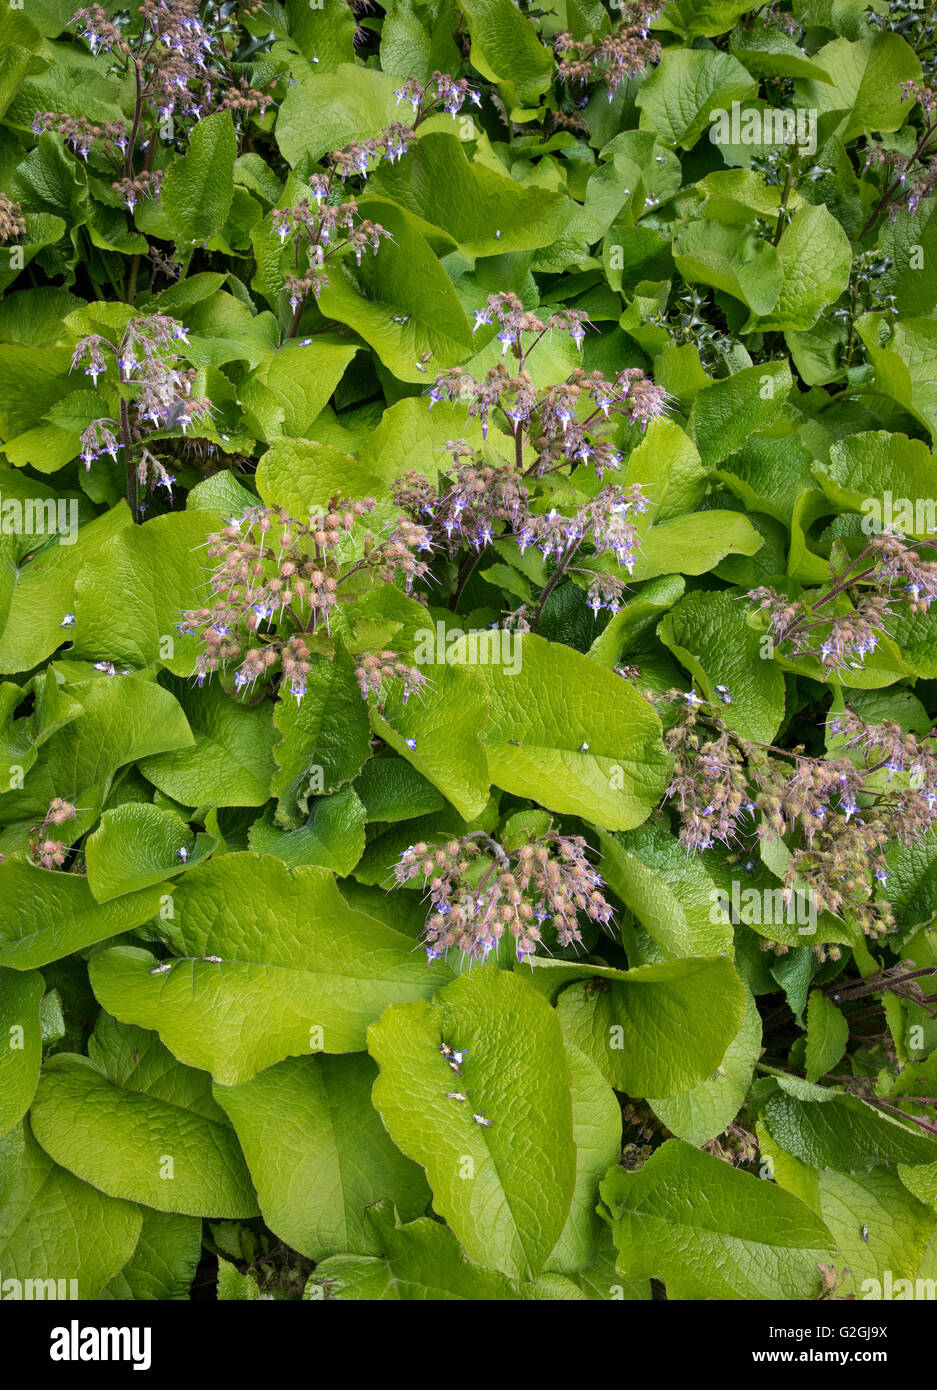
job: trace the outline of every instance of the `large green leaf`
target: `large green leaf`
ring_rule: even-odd
[[[521,1297],[504,1275],[469,1262],[456,1238],[446,1226],[427,1217],[404,1224],[394,1214],[389,1203],[382,1202],[370,1207],[365,1217],[370,1242],[381,1252],[379,1257],[340,1255],[321,1261],[306,1287],[305,1300],[369,1301],[514,1301]]]
[[[104,812],[98,829],[87,839],[85,847],[88,882],[97,901],[102,903],[164,881],[193,867],[212,850],[212,837],[201,835],[195,836],[186,822],[174,811],[139,802],[129,802]]]
[[[237,143],[231,111],[219,110],[199,121],[189,135],[187,154],[169,167],[160,191],[160,200],[176,240],[187,243],[203,244],[219,232],[226,223],[234,192],[234,163],[237,152]]]
[[[383,1197],[391,1201],[403,1220],[413,1220],[423,1212],[430,1195],[421,1169],[395,1149],[371,1103],[371,1088],[378,1070],[369,1057],[359,1054],[340,1057],[289,1058],[237,1087],[215,1086],[214,1094],[235,1125],[255,1185],[265,1222],[288,1245],[319,1262],[331,1255],[383,1253],[367,1229],[366,1210]]]
[[[358,201],[361,214],[383,225],[391,234],[374,256],[368,255],[356,271],[346,262],[334,269],[329,261],[329,282],[319,295],[319,308],[327,316],[351,327],[376,351],[385,367],[403,382],[418,382],[472,355],[472,334],[453,284],[426,241],[403,212],[390,203],[365,198]]]
[[[177,631],[186,610],[202,606],[210,566],[205,543],[208,534],[221,528],[221,517],[209,512],[198,511],[169,514],[123,530],[102,550],[87,554],[75,588],[75,621],[72,655],[92,661],[107,659],[142,667],[158,661],[179,676],[191,675],[200,648],[196,636]]]
[[[8,857],[0,867],[0,964],[19,970],[29,970],[131,929],[151,919],[159,909],[160,892],[153,887],[104,904],[97,903],[84,876],[42,869],[21,857]]]
[[[550,84],[554,68],[552,54],[540,42],[536,29],[510,0],[459,0],[459,5],[466,18],[471,39],[470,59],[473,66],[485,77],[501,86],[510,106],[535,106]]]
[[[76,582],[84,564],[93,557],[98,562],[115,542],[120,531],[131,523],[130,510],[123,504],[79,529],[75,544],[64,543],[61,538],[44,546],[31,558],[22,561],[10,576],[5,601],[5,624],[0,641],[0,672],[11,673],[29,670],[51,655],[57,648],[78,635],[76,629],[63,629],[63,622],[69,612],[75,613]]]
[[[533,1277],[543,1265],[564,1229],[574,1190],[576,1168],[570,1074],[558,1019],[548,1004],[519,977],[490,965],[452,983],[434,1001],[391,1007],[368,1032],[368,1048],[381,1070],[373,1092],[374,1103],[397,1146],[426,1169],[436,1211],[446,1220],[469,1257],[515,1276]],[[457,1076],[440,1050],[441,1042],[467,1053]],[[446,1092],[459,1092],[465,1100],[452,1099]],[[474,1114],[489,1121],[488,1127],[475,1121]]]
[[[186,806],[259,806],[267,801],[276,767],[272,750],[277,737],[270,704],[266,700],[253,709],[246,701],[229,697],[216,680],[200,687],[184,680],[166,680],[185,715],[194,738],[194,745],[141,759],[140,770],[161,791]]]
[[[40,1004],[45,988],[42,977],[38,972],[18,973],[0,967],[0,1135],[4,1135],[19,1122],[31,1103],[38,1080],[42,1053],[42,1040],[40,1022]]]
[[[611,1224],[619,1256],[617,1270],[625,1278],[659,1277],[665,1282],[669,1299],[814,1299],[820,1292],[819,1262],[830,1258],[833,1248],[828,1230],[807,1205],[770,1183],[737,1171],[719,1159],[699,1152],[688,1144],[671,1139],[636,1173],[613,1167],[601,1188],[605,1217]]]
[[[395,84],[391,77],[374,69],[349,63],[339,65],[334,72],[312,75],[289,86],[279,110],[276,126],[276,139],[284,158],[295,167],[302,158],[315,162],[328,152],[340,149],[351,141],[369,139],[401,115],[393,92]]]
[[[107,1196],[56,1164],[26,1131],[26,1148],[15,1178],[0,1207],[0,1267],[5,1277],[26,1280],[77,1280],[77,1298],[92,1301],[133,1255],[142,1226],[142,1212],[134,1204]],[[72,1289],[66,1284],[64,1296],[69,1297]]]
[[[75,806],[79,815],[68,827],[73,839],[93,824],[118,769],[142,757],[187,746],[193,739],[182,711],[173,696],[153,682],[127,674],[78,681],[68,686],[68,695],[80,703],[83,711],[53,733],[43,745],[21,788],[14,786],[3,799],[2,810],[5,820],[42,820],[53,798],[65,798]]]
[[[201,1222],[195,1218],[146,1208],[143,1212],[143,1224],[136,1248],[124,1268],[106,1284],[98,1297],[123,1301],[174,1300],[187,1300],[202,1253]]]
[[[85,1057],[59,1053],[46,1063],[30,1116],[36,1139],[55,1161],[106,1195],[137,1201],[160,1210],[198,1216],[249,1218],[257,1211],[252,1185],[233,1131],[228,1125],[206,1117],[186,1104],[184,1080],[179,1083],[172,1101],[163,1100],[147,1088],[137,1089],[130,1077],[120,1086]],[[165,1053],[165,1065],[172,1069],[173,1061]]]
[[[684,596],[662,620],[659,631],[662,641],[688,670],[705,698],[720,704],[720,696],[716,686],[725,686],[731,702],[719,710],[723,721],[745,737],[767,743],[772,742],[782,722],[785,708],[785,688],[783,674],[774,663],[761,656],[761,634],[747,625],[745,609],[737,599],[725,592],[695,592]]]
[[[803,1101],[783,1092],[769,1098],[764,1110],[764,1119],[773,1138],[785,1151],[811,1166],[852,1171],[867,1171],[881,1164],[929,1165],[937,1163],[937,1144],[919,1131],[912,1130],[854,1096],[831,1094],[830,1099],[821,1103]]]
[[[615,1089],[636,1096],[671,1097],[711,1078],[738,1031],[746,1008],[747,994],[728,959],[688,959],[641,966],[627,972],[604,966],[547,961],[534,957],[533,983],[552,997],[561,989],[556,1008],[567,1039],[593,1060]]]
[[[467,158],[461,139],[439,131],[424,135],[404,160],[396,165],[384,163],[369,182],[369,192],[386,196],[422,219],[430,227],[443,229],[468,256],[489,256],[548,246],[562,234],[574,216],[574,204],[560,195],[539,187],[527,187]]]
[[[921,64],[911,46],[899,34],[888,32],[861,38],[855,42],[839,37],[818,50],[813,58],[830,76],[832,84],[813,80],[799,81],[797,88],[801,103],[821,116],[828,112],[843,113],[835,132],[845,143],[867,132],[892,132],[899,129],[909,114],[909,104],[902,98],[901,83],[921,79]]]
[[[731,952],[732,929],[723,919],[714,920],[715,885],[698,857],[690,857],[669,830],[656,822],[648,822],[634,831],[617,835],[600,834],[599,841],[602,851],[601,871],[608,885],[638,919],[669,960]]]
[[[708,127],[712,111],[732,108],[732,103],[755,93],[756,84],[750,73],[734,57],[714,50],[678,48],[666,49],[659,64],[644,81],[636,97],[640,112],[640,129],[654,132],[663,144],[690,149]]]
[[[207,1069],[220,1084],[238,1084],[288,1055],[361,1050],[367,1026],[391,1003],[427,997],[451,976],[440,963],[429,967],[413,953],[413,942],[370,917],[347,908],[329,871],[311,866],[291,870],[274,857],[233,852],[194,869],[172,890],[172,916],[163,915],[159,924],[176,952],[188,958],[160,976],[151,973],[157,963],[148,952],[125,946],[96,954],[90,968],[92,986],[103,1005],[119,1019],[157,1029],[167,1046],[186,1064]],[[209,956],[220,956],[220,963],[202,960]]]
[[[838,220],[822,205],[799,208],[783,233],[776,248],[782,277],[779,295],[767,310],[750,305],[753,311],[750,326],[761,331],[775,330],[804,331],[813,327],[826,307],[836,301],[847,287],[852,265],[852,248],[849,238]]]
[[[479,665],[475,669],[483,679],[490,701],[490,724],[484,736],[492,782],[514,795],[531,797],[548,809],[582,815],[608,829],[628,830],[645,819],[665,787],[669,759],[662,746],[656,714],[631,686],[576,651],[528,633],[514,636],[516,674],[511,665]],[[457,657],[469,656],[472,650],[466,637],[456,649]]]
[[[274,726],[283,736],[273,751],[277,767],[270,789],[279,802],[279,817],[285,825],[299,826],[306,812],[309,795],[328,794],[355,778],[370,753],[370,727],[367,706],[360,696],[351,659],[341,646],[331,660],[313,653],[306,679],[306,693],[302,701],[280,700],[274,708]]]
[[[675,1136],[698,1146],[704,1145],[724,1131],[741,1110],[751,1085],[754,1065],[762,1053],[762,1028],[761,1019],[754,997],[750,996],[741,1026],[713,1077],[697,1086],[667,1099],[650,1099],[648,1103],[663,1123]]]

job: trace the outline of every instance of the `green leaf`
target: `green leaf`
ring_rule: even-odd
[[[677,839],[662,824],[647,822],[637,830],[617,835],[599,834],[602,855],[601,872],[609,886],[637,918],[660,947],[666,959],[682,959],[732,951],[732,927],[713,908],[716,897],[716,887],[698,857],[689,857]]]
[[[674,238],[673,253],[676,266],[686,280],[710,285],[731,295],[742,302],[756,315],[769,315],[776,305],[784,283],[784,272],[779,250],[757,235],[752,228],[725,224],[708,218],[683,225]]]
[[[541,44],[535,28],[510,0],[459,0],[459,5],[466,19],[471,39],[470,62],[483,76],[502,87],[508,107],[537,106],[540,97],[549,87],[554,69],[552,53]]]
[[[626,600],[589,648],[588,656],[608,668],[616,667],[621,660],[636,644],[638,640],[683,594],[686,585],[679,575],[666,575],[646,584],[634,598]]]
[[[359,461],[333,446],[308,440],[283,437],[277,440],[261,459],[256,476],[258,490],[267,507],[281,507],[297,520],[304,521],[317,512],[327,508],[330,499],[337,495],[355,497],[370,497],[384,501],[390,501],[389,491],[384,483]]]
[[[379,757],[366,762],[354,784],[354,790],[364,807],[366,822],[406,820],[441,810],[446,800],[433,784],[404,759],[396,757]]]
[[[731,108],[733,102],[755,94],[756,84],[750,73],[734,57],[716,50],[678,48],[665,50],[657,67],[646,77],[637,94],[636,103],[640,110],[640,129],[654,131],[663,144],[691,149],[710,123],[711,112]]]
[[[214,843],[212,837],[204,835],[195,836],[189,826],[176,812],[145,803],[129,802],[103,813],[99,827],[87,840],[85,845],[88,883],[97,901],[102,903],[161,882],[193,867],[210,853]]]
[[[472,352],[471,332],[453,284],[427,243],[404,214],[389,203],[365,198],[358,201],[361,214],[378,222],[390,232],[392,239],[383,241],[377,254],[364,259],[356,271],[346,262],[334,269],[329,262],[329,283],[319,294],[318,303],[323,314],[354,329],[377,353],[385,367],[403,382],[421,382],[431,375],[467,358]]]
[[[0,964],[19,970],[28,970],[44,965],[98,942],[132,929],[153,917],[159,906],[159,894],[154,888],[102,905],[95,900],[84,876],[41,869],[21,857],[8,857],[0,866]]]
[[[77,634],[77,630],[63,629],[62,622],[68,612],[75,612],[76,579],[92,555],[99,561],[116,541],[119,534],[131,521],[129,509],[122,504],[78,530],[77,540],[71,544],[63,533],[55,543],[44,546],[34,557],[22,560],[11,577],[5,609],[5,623],[0,641],[0,672],[13,673],[30,670],[51,655],[57,648]]]
[[[639,581],[669,574],[676,569],[679,573],[695,575],[706,573],[729,554],[753,555],[763,546],[763,538],[747,518],[738,512],[708,509],[703,511],[683,515],[650,527],[641,540],[641,549],[635,563],[633,579]]]
[[[576,1181],[570,1212],[562,1234],[548,1260],[551,1271],[573,1274],[583,1270],[590,1265],[601,1244],[604,1228],[596,1209],[599,1184],[611,1165],[619,1160],[621,1149],[622,1120],[620,1105],[608,1082],[590,1058],[567,1041],[566,1048],[572,1081],[573,1139],[576,1149]]]
[[[891,528],[908,537],[925,537],[937,529],[937,511],[932,500],[929,507],[920,505],[920,499],[932,499],[937,491],[937,461],[924,442],[896,432],[871,431],[853,434],[831,444],[828,464],[815,466],[814,472],[826,496],[837,506],[864,513],[863,530],[869,533],[891,522]],[[885,515],[886,494],[890,495],[892,514],[890,518]]]
[[[164,975],[150,974],[157,962],[146,952],[123,946],[94,955],[90,968],[92,988],[105,1008],[121,1020],[156,1029],[174,1054],[189,1065],[206,1069],[222,1085],[238,1084],[288,1055],[361,1050],[367,1026],[391,1003],[428,997],[450,977],[446,966],[427,966],[413,954],[413,941],[345,904],[329,871],[315,867],[290,869],[274,857],[233,852],[196,867],[173,888],[171,917],[161,916],[160,926],[183,959]],[[203,957],[220,956],[220,963],[203,961]]]
[[[137,1201],[160,1210],[198,1216],[249,1218],[258,1211],[251,1183],[233,1131],[226,1125],[196,1113],[179,1100],[168,1102],[135,1087],[119,1087],[84,1057],[59,1053],[46,1063],[31,1113],[33,1130],[41,1146],[58,1163],[108,1196]]]
[[[352,360],[359,350],[359,345],[336,342],[319,338],[309,341],[287,341],[264,358],[242,389],[241,398],[246,407],[252,406],[257,391],[264,386],[283,412],[282,433],[288,436],[303,437],[312,430],[313,423],[330,399]]]
[[[694,402],[689,421],[689,433],[696,443],[704,464],[712,467],[739,450],[751,434],[765,429],[775,420],[793,384],[787,362],[766,362],[743,370],[700,391]]]
[[[902,100],[902,82],[921,80],[921,64],[911,46],[897,33],[887,32],[861,38],[857,43],[839,37],[818,50],[813,58],[832,79],[832,84],[810,80],[797,83],[798,103],[815,110],[821,119],[827,112],[843,112],[835,132],[844,143],[871,131],[886,133],[899,130],[909,113],[909,103]]]
[[[123,1301],[174,1300],[188,1300],[202,1251],[201,1221],[188,1216],[146,1209],[143,1213],[143,1224],[137,1246],[125,1267],[105,1285],[98,1297]]]
[[[177,676],[191,676],[200,647],[196,636],[176,631],[186,610],[200,606],[212,563],[204,546],[207,535],[221,528],[221,517],[207,511],[171,513],[137,526],[124,527],[102,550],[95,549],[92,560],[87,553],[75,588],[75,622],[72,656],[88,660],[110,659],[142,667],[158,661]]]
[[[94,823],[119,768],[146,756],[186,746],[193,740],[182,712],[170,693],[151,682],[131,676],[115,675],[80,681],[68,686],[68,695],[80,703],[83,711],[54,732],[42,746],[22,788],[7,791],[2,804],[7,819],[43,819],[53,798],[59,797],[71,802],[79,813],[69,829],[74,839]]]
[[[932,319],[919,318],[907,319],[895,322],[883,315],[869,314],[856,320],[856,330],[866,346],[869,357],[876,370],[875,388],[894,400],[930,431],[932,439],[937,440],[937,325]]]
[[[59,1166],[41,1149],[27,1130],[25,1152],[15,1178],[0,1207],[0,1265],[5,1277],[23,1280],[77,1280],[77,1298],[92,1301],[132,1257],[142,1226],[142,1213],[133,1203],[112,1199]],[[71,1289],[66,1285],[63,1296],[70,1297]],[[33,1296],[46,1297],[46,1289]]]
[[[867,1172],[880,1164],[937,1164],[937,1145],[918,1131],[914,1131],[853,1096],[836,1094],[829,1102],[818,1104],[800,1100],[788,1094],[777,1094],[769,1099],[764,1108],[764,1118],[773,1138],[787,1152],[813,1167]]]
[[[403,1225],[388,1203],[382,1201],[369,1208],[365,1222],[373,1245],[382,1252],[380,1258],[339,1254],[320,1263],[306,1286],[305,1300],[398,1301],[515,1301],[520,1297],[504,1274],[483,1268],[467,1259],[453,1233],[444,1225],[427,1217]]]
[[[565,231],[574,216],[574,204],[562,195],[537,187],[527,187],[481,164],[469,162],[460,138],[438,131],[424,134],[402,163],[383,162],[368,183],[368,193],[386,196],[419,217],[430,228],[440,228],[469,256],[490,256],[549,246]]]
[[[807,1080],[815,1083],[832,1071],[845,1052],[849,1036],[849,1023],[833,1002],[819,988],[810,992],[807,1009],[806,1070]]]
[[[285,159],[295,167],[303,158],[315,162],[328,152],[340,149],[352,141],[361,141],[372,137],[401,115],[394,94],[395,79],[374,69],[348,63],[339,65],[334,72],[312,75],[289,86],[280,107],[276,124],[276,141]]]
[[[658,719],[645,700],[618,677],[572,649],[528,633],[514,637],[520,668],[514,675],[508,665],[481,665],[475,668],[484,681],[491,705],[490,724],[484,736],[492,782],[514,795],[530,797],[548,809],[582,815],[608,829],[630,829],[645,819],[663,791],[669,760],[661,744]],[[456,649],[457,659],[472,652],[465,637]]]
[[[687,669],[706,700],[721,704],[717,686],[725,686],[732,702],[719,708],[723,722],[746,737],[765,743],[772,743],[784,717],[785,703],[784,675],[772,661],[761,657],[762,636],[747,624],[747,612],[740,601],[727,592],[697,592],[685,595],[663,619],[659,628],[661,640]]]
[[[277,770],[270,789],[279,802],[279,818],[284,825],[298,826],[306,813],[308,796],[334,792],[357,775],[370,753],[370,727],[367,707],[357,686],[352,659],[340,646],[331,660],[313,653],[306,681],[306,695],[298,705],[291,700],[279,700],[274,709],[274,725],[283,738],[273,749]]]
[[[373,1102],[397,1146],[426,1169],[436,1210],[446,1221],[470,1258],[519,1277],[533,1277],[542,1267],[565,1227],[574,1188],[576,1167],[569,1069],[556,1013],[520,976],[489,966],[453,982],[432,1002],[391,1007],[368,1032],[368,1048],[382,1070],[373,1090]],[[439,1047],[442,1042],[467,1052],[460,1074],[455,1076]],[[464,1102],[446,1096],[447,1090],[466,1095]],[[490,1127],[474,1122],[474,1113],[490,1121]]]
[[[18,973],[0,967],[0,1135],[4,1135],[16,1125],[28,1109],[37,1085],[42,1054],[42,1040],[40,1022],[40,1005],[45,987],[42,976],[38,972]]]
[[[201,688],[187,681],[171,678],[167,683],[185,715],[194,738],[194,745],[140,759],[140,770],[161,792],[186,806],[260,806],[267,801],[276,766],[272,749],[277,736],[268,701],[252,708],[244,701],[228,696],[217,681],[211,681]]]
[[[365,848],[365,811],[353,789],[346,787],[330,795],[314,799],[306,823],[294,829],[283,831],[266,820],[258,820],[250,828],[248,839],[250,849],[262,853],[275,855],[291,866],[320,865],[341,876],[352,872],[360,860]]]
[[[831,84],[833,80],[823,67],[807,58],[803,50],[782,30],[761,25],[751,29],[738,30],[730,37],[730,50],[754,76],[761,78],[809,78],[816,82]]]
[[[561,988],[557,1009],[567,1040],[590,1056],[615,1089],[633,1096],[669,1097],[705,1082],[717,1068],[742,1023],[748,996],[728,959],[691,959],[641,966],[627,972],[603,966],[534,960],[533,983],[552,997]]]
[[[762,1022],[754,997],[750,995],[740,1028],[713,1077],[699,1085],[668,1099],[649,1099],[648,1103],[665,1126],[677,1137],[697,1146],[701,1146],[723,1133],[744,1105],[753,1076],[753,1069],[762,1052]]]
[[[188,243],[202,244],[221,231],[225,224],[234,194],[234,162],[238,151],[231,111],[217,111],[198,122],[190,133],[186,155],[172,164],[167,172],[160,191],[160,201],[177,240]]]
[[[847,288],[852,264],[852,248],[849,238],[837,219],[822,205],[799,208],[783,232],[777,250],[783,282],[775,302],[767,309],[759,309],[752,303],[753,315],[747,328],[763,331],[806,331],[814,326],[825,308],[836,301]]]
[[[382,1249],[369,1231],[365,1212],[383,1197],[392,1202],[405,1221],[422,1214],[430,1196],[422,1171],[395,1149],[371,1103],[371,1087],[378,1070],[369,1057],[360,1054],[342,1057],[289,1058],[238,1087],[215,1086],[214,1094],[233,1122],[254,1181],[265,1222],[288,1245],[318,1262],[336,1254],[382,1254]]]
[[[712,37],[732,30],[741,16],[759,7],[754,0],[670,0],[653,22],[654,30],[669,30],[689,40],[702,36]]]
[[[818,1262],[830,1259],[833,1244],[825,1226],[804,1203],[770,1183],[742,1172],[677,1140],[667,1141],[637,1173],[613,1167],[601,1188],[605,1217],[611,1225],[619,1255],[617,1269],[624,1278],[660,1277],[671,1300],[698,1299],[816,1299],[820,1289]]]

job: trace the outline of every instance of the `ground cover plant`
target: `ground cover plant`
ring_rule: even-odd
[[[75,0],[23,0],[0,8],[0,1287],[3,1298],[391,1300],[788,1300],[933,1298],[937,1273],[937,553],[937,90],[934,0],[636,1],[504,0],[152,0],[74,8]]]

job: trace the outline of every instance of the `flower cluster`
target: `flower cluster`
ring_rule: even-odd
[[[113,182],[112,186],[121,196],[125,205],[131,212],[142,198],[158,195],[162,183],[163,171],[145,171],[128,177],[123,177]]]
[[[659,699],[681,706],[681,716],[665,735],[665,744],[675,757],[672,779],[665,795],[677,808],[681,841],[691,850],[709,850],[719,843],[748,851],[759,841],[785,836],[792,852],[785,880],[785,893],[809,892],[818,910],[852,918],[870,937],[890,930],[894,919],[889,902],[874,897],[875,888],[889,879],[886,855],[889,845],[919,843],[937,824],[937,753],[931,736],[923,741],[891,722],[873,726],[850,711],[827,720],[828,733],[861,753],[865,765],[842,755],[808,756],[802,748],[783,750],[759,744],[726,727],[715,704],[703,700],[694,692],[671,691]],[[879,774],[887,768],[887,783]]]
[[[267,108],[274,100],[269,92],[251,87],[246,78],[241,78],[239,84],[226,91],[220,103],[220,109],[229,109],[236,115],[250,115],[256,112],[262,120]]]
[[[309,641],[323,626],[329,634],[331,615],[337,610],[339,586],[355,574],[370,570],[389,583],[401,572],[409,582],[427,567],[413,552],[429,544],[425,530],[403,519],[381,543],[369,531],[356,547],[364,552],[355,560],[353,530],[376,507],[373,499],[347,501],[332,497],[327,510],[301,523],[280,508],[253,507],[208,538],[208,555],[218,563],[210,579],[213,602],[185,614],[179,630],[198,635],[203,647],[197,661],[198,682],[235,663],[234,686],[240,692],[279,672],[282,684],[299,703],[305,695],[310,653]],[[392,674],[405,680],[405,695],[425,684],[423,677],[409,668],[386,670],[397,659],[392,652],[382,652],[377,658],[359,658],[359,680],[363,661],[369,678],[361,687],[363,698]]]
[[[102,417],[91,422],[81,435],[81,458],[87,470],[105,452],[116,460],[118,451],[123,448],[128,471],[136,466],[138,481],[145,486],[155,480],[170,489],[174,480],[143,442],[150,433],[178,428],[184,431],[210,414],[210,402],[191,394],[195,371],[182,365],[175,351],[175,343],[188,341],[184,327],[166,315],[151,315],[130,318],[120,342],[116,344],[95,333],[78,341],[72,359],[72,370],[82,365],[96,387],[98,377],[106,372],[109,357],[116,362],[120,382],[131,389],[131,400],[122,394],[120,422]],[[140,450],[135,466],[133,457]]]
[[[669,408],[670,395],[636,368],[626,368],[610,381],[599,371],[588,372],[576,367],[563,382],[537,392],[525,364],[528,357],[545,335],[555,330],[567,332],[580,348],[589,321],[580,311],[564,310],[543,319],[525,309],[514,294],[491,295],[484,310],[476,311],[476,328],[496,318],[499,324],[498,338],[518,361],[512,372],[503,362],[491,368],[480,382],[459,366],[438,375],[428,393],[431,407],[441,401],[466,403],[470,417],[479,418],[486,440],[492,415],[497,412],[514,437],[516,461],[519,467],[525,442],[538,452],[537,472],[542,474],[571,461],[592,463],[600,477],[605,469],[618,467],[622,459],[607,441],[597,438],[598,432],[617,415],[644,429],[650,420],[664,418]],[[525,335],[534,339],[525,345]]]
[[[878,145],[869,150],[865,166],[866,171],[874,164],[882,170],[881,193],[860,234],[860,241],[886,210],[893,222],[899,207],[903,206],[913,215],[922,200],[931,196],[937,188],[937,84],[907,81],[902,84],[902,98],[919,104],[924,116],[923,129],[915,134],[917,138],[913,150],[908,153]]]
[[[813,598],[791,599],[764,585],[750,591],[746,596],[767,618],[768,631],[775,648],[786,647],[785,655],[807,655],[817,659],[828,672],[862,668],[866,655],[875,650],[885,629],[885,620],[896,611],[895,605],[903,603],[912,614],[924,613],[937,596],[937,561],[920,559],[919,547],[936,543],[928,541],[911,544],[899,536],[886,532],[874,537],[842,575],[827,591]],[[826,614],[819,610],[836,599],[851,603],[846,612]],[[865,585],[865,592],[858,592],[858,585]]]
[[[62,135],[80,157],[86,161],[90,152],[97,142],[116,165],[122,167],[122,157],[128,146],[129,137],[126,124],[121,118],[113,122],[95,123],[83,117],[46,112],[37,114],[32,123],[32,131],[38,135],[44,131],[54,131]]]
[[[466,79],[456,80],[448,75],[436,70],[427,84],[421,84],[415,79],[407,79],[394,93],[398,104],[404,101],[410,104],[416,117],[415,126],[438,106],[454,118],[462,108],[466,100],[478,107],[482,106],[479,94]]]
[[[29,845],[33,862],[48,870],[58,869],[64,865],[68,850],[68,842],[53,837],[50,833],[52,827],[61,826],[78,816],[75,806],[61,798],[55,798],[50,804],[36,838],[30,838]]]
[[[421,877],[431,904],[423,934],[429,963],[440,958],[453,948],[468,959],[485,960],[507,931],[515,940],[518,960],[533,955],[541,941],[543,924],[551,921],[560,948],[582,944],[578,913],[607,928],[612,921],[612,909],[603,894],[604,881],[589,862],[585,840],[551,831],[510,851],[484,832],[473,832],[434,847],[422,842],[406,848],[393,870],[395,887]]]
[[[27,230],[25,221],[20,204],[9,199],[6,194],[0,192],[0,243],[10,244],[25,238]]]
[[[631,0],[622,6],[622,24],[598,42],[576,40],[566,31],[559,33],[554,40],[554,47],[559,57],[558,74],[564,81],[582,86],[599,78],[604,81],[610,101],[624,80],[643,72],[661,57],[661,45],[650,33],[650,24],[662,7],[658,0]]]
[[[140,9],[142,24],[135,39],[120,25],[112,21],[101,4],[80,9],[71,21],[79,24],[93,54],[104,52],[117,56],[128,72],[133,72],[137,93],[136,113],[128,144],[125,176],[133,174],[130,162],[144,118],[157,127],[172,119],[200,119],[213,105],[215,89],[221,85],[223,78],[208,65],[212,60],[223,58],[200,17],[198,0],[145,0]]]
[[[349,246],[359,267],[366,250],[377,254],[382,238],[390,238],[390,233],[379,224],[360,216],[357,201],[351,200],[335,204],[330,203],[335,172],[341,173],[341,166],[337,164],[331,175],[315,174],[309,179],[314,208],[306,197],[296,205],[277,209],[272,214],[273,229],[283,245],[289,240],[294,248],[294,274],[286,275],[285,284],[293,314],[291,336],[296,334],[309,295],[316,297],[329,282],[323,262]]]
[[[435,536],[445,535],[450,551],[454,555],[465,543],[481,551],[492,541],[500,524],[507,521],[516,526],[528,517],[529,497],[516,468],[508,463],[494,465],[477,462],[473,451],[461,440],[449,444],[455,463],[448,476],[435,487],[421,474],[409,470],[395,485],[394,502],[415,517],[428,518],[430,528]]]
[[[389,692],[386,682],[400,680],[402,689],[402,704],[406,703],[412,693],[416,693],[420,698],[422,690],[428,686],[429,682],[419,669],[405,662],[392,649],[379,652],[359,654],[355,660],[356,677],[362,697],[366,701],[371,694],[377,695],[379,709],[384,710]]]

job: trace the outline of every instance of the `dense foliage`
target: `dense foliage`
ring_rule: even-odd
[[[144,0],[143,6],[24,0],[0,7],[0,1273],[2,1297],[35,1296],[35,1280],[64,1280],[83,1299],[783,1299],[924,1297],[937,1273],[937,837],[937,469],[937,103],[934,0],[795,0],[787,2],[530,0]]]

